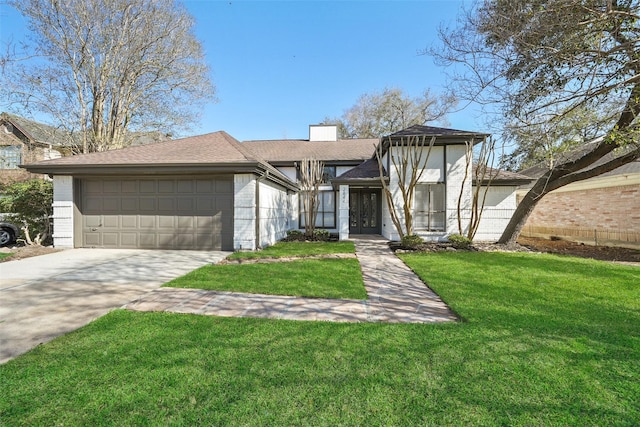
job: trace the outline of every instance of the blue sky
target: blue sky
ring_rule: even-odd
[[[445,82],[443,70],[435,65],[430,57],[418,53],[437,41],[437,26],[453,23],[464,2],[456,0],[388,1],[236,1],[187,0],[183,2],[196,20],[196,34],[204,47],[217,93],[218,102],[209,104],[202,113],[201,123],[193,128],[192,134],[198,134],[223,130],[240,140],[255,139],[304,138],[308,137],[308,125],[319,123],[323,118],[339,116],[354,103],[361,94],[379,91],[387,87],[398,87],[415,97],[428,88],[435,92],[441,91]],[[0,38],[3,45],[10,38],[17,40],[24,36],[24,20],[11,9],[0,3]],[[484,131],[476,112],[470,108],[449,116],[450,128]]]

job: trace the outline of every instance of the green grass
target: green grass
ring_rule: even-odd
[[[272,263],[212,265],[205,266],[167,283],[164,287],[194,288],[212,290],[309,297],[328,298],[367,299],[359,264],[356,259],[322,259],[320,260],[300,260]]]
[[[248,252],[235,252],[227,258],[231,259],[271,258],[321,255],[326,254],[355,253],[355,246],[353,242],[345,241],[339,242],[279,242],[260,251]]]
[[[640,409],[640,268],[548,255],[485,253],[402,255],[405,260],[466,320],[456,323],[436,325],[370,324],[347,324],[225,318],[175,314],[114,311],[83,328],[40,347],[0,367],[0,425],[311,425],[318,426],[357,425],[617,425],[638,425]]]
[[[14,254],[10,253],[0,253],[0,260],[10,257],[10,256]]]

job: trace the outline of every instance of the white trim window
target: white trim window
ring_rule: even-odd
[[[445,231],[446,204],[445,199],[445,183],[424,183],[422,184],[417,184],[415,188],[414,213],[414,228],[419,231]]]
[[[332,229],[336,227],[336,191],[319,191],[319,197],[320,203],[316,217],[315,227],[322,228]],[[300,215],[299,220],[300,228],[305,228],[305,218],[306,218],[304,209],[303,196],[299,195],[299,205]]]

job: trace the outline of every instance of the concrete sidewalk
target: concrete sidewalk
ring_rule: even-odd
[[[438,296],[430,289],[388,248],[387,241],[379,236],[360,236],[352,239],[356,245],[356,255],[361,265],[365,287],[368,294],[369,300],[342,300],[249,294],[191,289],[167,288],[157,288],[123,307],[136,311],[161,311],[232,317],[247,317],[298,320],[317,320],[339,322],[432,323],[454,321],[458,319]]]
[[[41,344],[74,330],[171,280],[208,263],[216,263],[228,256],[229,252],[97,249],[71,249],[40,256],[0,263],[0,364],[5,362]]]

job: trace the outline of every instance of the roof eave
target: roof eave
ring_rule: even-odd
[[[381,179],[378,177],[374,178],[357,178],[349,179],[351,178],[339,179],[334,179],[330,181],[334,189],[338,190],[340,185],[358,186],[377,187],[382,187]],[[385,182],[389,183],[389,177],[384,177]]]
[[[369,159],[370,156],[356,158],[344,160],[324,160],[318,159],[323,163],[328,166],[356,166],[360,164],[364,161]],[[302,161],[304,159],[299,159],[295,160],[267,160],[270,165],[277,167],[289,167],[294,166]]]
[[[182,163],[152,164],[122,164],[100,165],[90,164],[80,165],[58,164],[35,164],[19,165],[28,172],[55,175],[90,176],[143,175],[195,175],[241,173],[250,173],[265,176],[270,180],[291,190],[295,191],[299,188],[295,183],[277,173],[273,173],[267,166],[259,162],[241,162],[237,163],[205,164]]]
[[[388,141],[399,142],[404,139],[416,137],[423,138],[428,142],[432,138],[436,138],[434,145],[443,145],[464,144],[473,138],[474,142],[474,145],[480,142],[491,135],[487,133],[441,133],[439,134],[411,135],[406,135],[388,136],[383,138],[384,141]]]
[[[486,186],[516,186],[525,185],[530,183],[535,179],[495,179],[491,180],[489,179],[481,180],[481,185]],[[473,185],[477,185],[477,182],[474,178]]]

